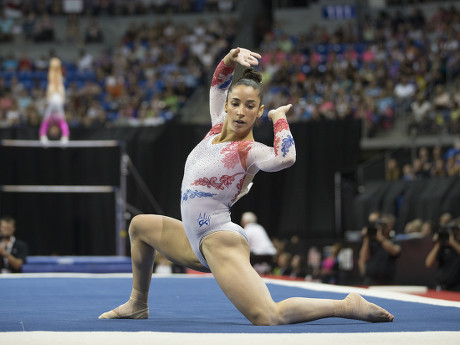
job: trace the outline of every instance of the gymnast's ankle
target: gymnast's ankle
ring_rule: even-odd
[[[144,292],[137,290],[133,288],[130,298],[126,303],[108,312],[104,313],[99,316],[100,319],[146,319],[149,317],[148,300],[148,292]]]

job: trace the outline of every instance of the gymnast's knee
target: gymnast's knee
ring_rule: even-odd
[[[274,307],[263,309],[259,309],[251,311],[247,317],[250,322],[255,326],[272,326],[285,324],[281,315],[277,307],[275,305]]]
[[[158,215],[147,215],[141,214],[137,215],[131,220],[128,232],[131,240],[141,237],[145,231],[155,231],[162,223],[162,216]]]

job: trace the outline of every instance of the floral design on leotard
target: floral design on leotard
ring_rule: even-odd
[[[286,119],[278,119],[273,126],[274,128],[274,138],[275,136],[274,143],[274,147],[275,155],[278,155],[279,145],[281,138],[281,136],[276,134],[284,130],[285,130],[289,131],[290,129],[288,123]],[[290,145],[287,147],[287,151],[283,151],[283,145],[282,147],[283,157],[285,157]]]
[[[233,142],[228,145],[221,150],[221,152],[224,156],[222,161],[227,169],[232,169],[240,162],[246,171],[246,162],[249,152],[251,148],[250,146],[251,142],[249,141],[244,141],[242,142]]]
[[[231,175],[222,175],[219,180],[219,182],[217,182],[217,177],[210,177],[212,178],[203,177],[196,180],[191,184],[194,185],[198,185],[205,186],[209,188],[213,187],[216,189],[220,190],[224,190],[225,187],[229,187],[234,180],[237,175],[245,174],[241,172],[230,176]]]
[[[195,197],[199,198],[208,197],[212,197],[216,195],[217,194],[212,193],[204,192],[196,190],[192,190],[188,189],[183,193],[182,194],[182,202],[184,202],[188,200],[190,197],[190,199],[194,199]]]
[[[223,90],[227,89],[231,82],[233,77],[233,72],[234,68],[229,67],[224,64],[225,63],[220,63],[214,72],[211,87],[217,86],[219,89]]]
[[[285,119],[280,119],[276,121],[274,125],[274,133],[275,135],[283,130],[289,130],[289,126],[287,120]]]
[[[217,134],[220,134],[222,131],[223,123],[219,123],[215,125],[214,125],[207,134],[204,138],[203,140],[209,137],[210,136]]]
[[[288,137],[283,138],[281,148],[282,153],[283,151],[283,157],[285,157],[289,151],[289,148],[294,145],[294,140],[292,136],[290,135],[286,136]]]

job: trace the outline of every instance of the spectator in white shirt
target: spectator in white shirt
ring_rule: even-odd
[[[250,246],[251,263],[256,271],[260,274],[266,274],[272,272],[272,266],[276,253],[276,249],[263,226],[257,223],[257,216],[252,212],[244,212],[241,218],[241,225],[244,229],[248,238]]]

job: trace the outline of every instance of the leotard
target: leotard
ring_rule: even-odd
[[[221,133],[226,114],[224,110],[225,99],[233,76],[234,69],[227,66],[221,61],[214,72],[210,92],[210,107],[212,123],[212,127],[205,137],[191,152],[186,161],[181,189],[181,212],[184,228],[193,250],[198,259],[205,267],[209,268],[201,251],[201,242],[205,236],[217,231],[231,231],[241,234],[247,241],[247,236],[241,227],[231,221],[230,212],[231,207],[234,203],[248,192],[255,174],[260,170],[268,172],[275,172],[288,167],[294,163],[296,154],[294,141],[286,119],[281,119],[274,123],[274,148],[255,141],[235,141],[212,144],[213,139]]]

